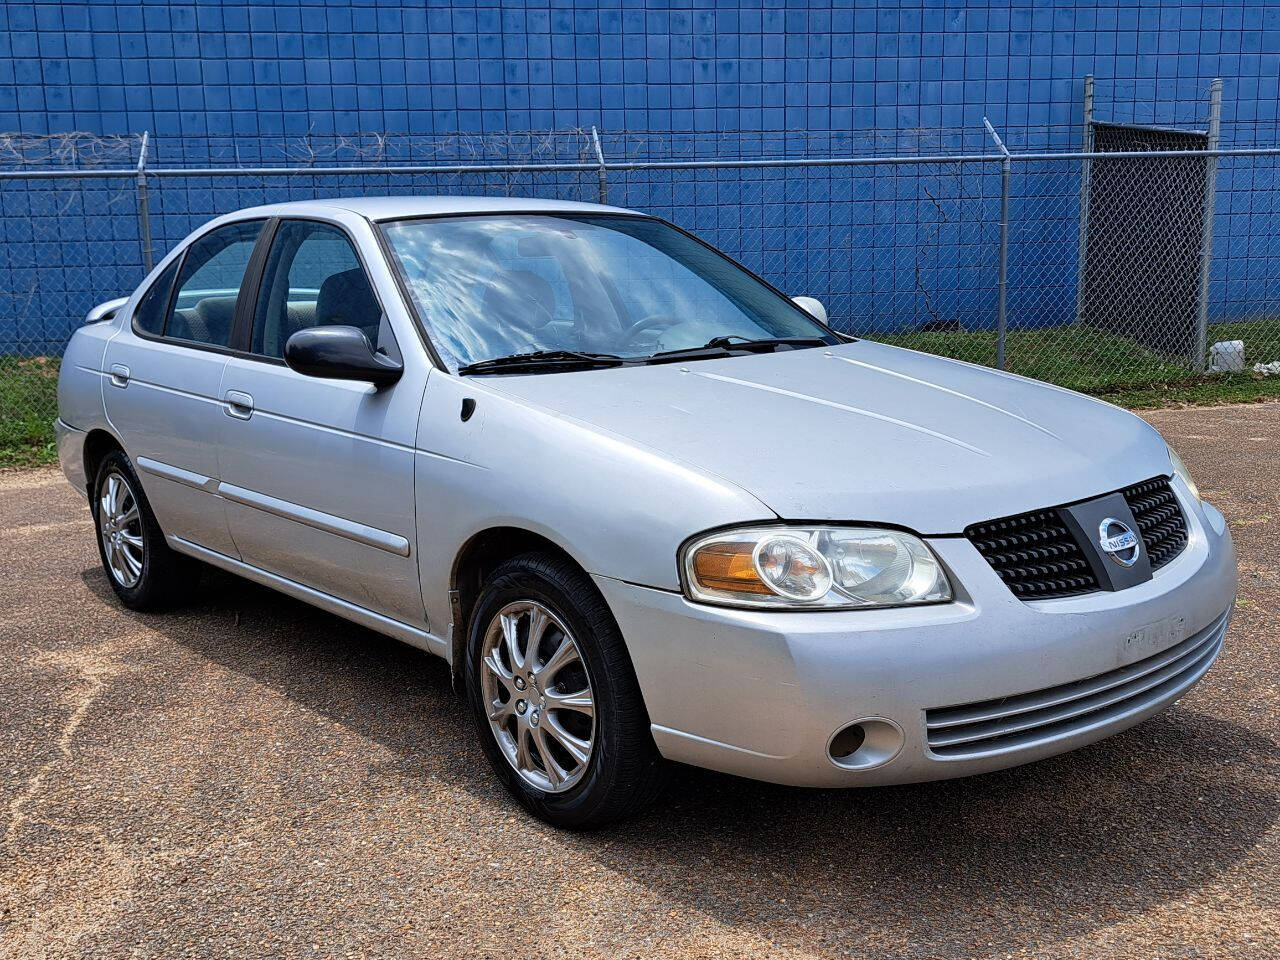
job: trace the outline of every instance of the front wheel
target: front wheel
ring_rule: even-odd
[[[574,829],[597,827],[635,815],[654,799],[664,780],[664,766],[650,735],[648,718],[623,640],[605,603],[586,575],[564,559],[531,553],[500,565],[484,586],[471,617],[466,671],[468,696],[485,752],[507,789],[536,816],[556,826]]]

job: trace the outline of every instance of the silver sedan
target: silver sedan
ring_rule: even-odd
[[[59,446],[63,471],[91,505],[106,575],[122,603],[138,609],[173,605],[192,593],[204,564],[245,577],[448,659],[498,777],[535,814],[562,827],[591,827],[636,813],[661,789],[665,759],[787,784],[849,787],[972,775],[1056,754],[1125,729],[1169,705],[1197,682],[1221,651],[1237,587],[1228,528],[1154,429],[1132,414],[1080,395],[989,369],[850,338],[833,331],[819,301],[788,297],[685,231],[644,214],[589,204],[471,198],[376,198],[290,203],[244,210],[208,223],[173,250],[130,297],[101,305],[72,339],[61,368]]]

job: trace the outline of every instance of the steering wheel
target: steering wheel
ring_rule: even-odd
[[[655,314],[641,319],[631,326],[624,334],[620,346],[624,349],[630,347],[640,334],[653,330],[665,330],[681,322],[680,318],[669,315]]]

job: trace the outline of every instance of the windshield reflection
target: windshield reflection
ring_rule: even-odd
[[[392,222],[382,225],[420,318],[446,362],[454,369],[483,360],[539,351],[562,350],[644,357],[659,352],[695,348],[719,336],[745,339],[813,337],[835,338],[787,299],[697,241],[659,221],[633,216],[560,215],[464,216]]]

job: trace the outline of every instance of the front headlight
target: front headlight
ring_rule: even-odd
[[[1201,500],[1200,493],[1186,466],[1179,456],[1171,447],[1167,445],[1170,462],[1174,475],[1181,479],[1196,500]]]
[[[681,562],[687,596],[696,601],[726,605],[795,609],[799,608],[844,609],[951,601],[952,588],[937,557],[919,537],[898,530],[860,527],[795,527],[763,526],[721,531],[697,538],[684,547]]]

